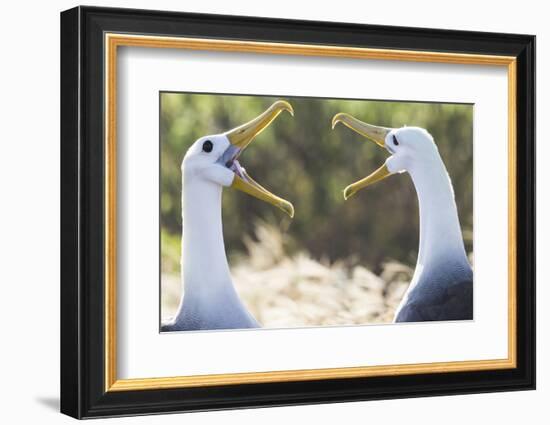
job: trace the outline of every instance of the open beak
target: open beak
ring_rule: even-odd
[[[338,113],[333,117],[332,124],[332,130],[339,123],[343,124],[354,131],[372,141],[382,148],[386,148],[385,140],[387,135],[393,129],[389,128],[376,126],[361,121],[346,113]],[[344,190],[344,197],[346,200],[362,189],[391,175],[391,173],[384,163],[382,166],[368,176],[348,186]]]
[[[231,144],[224,153],[220,159],[226,167],[230,168],[235,174],[232,187],[273,205],[281,209],[291,217],[294,217],[294,208],[292,204],[272,193],[266,189],[249,176],[245,169],[239,163],[238,158],[255,137],[271,124],[282,111],[288,111],[293,117],[294,113],[292,106],[286,101],[279,100],[272,104],[267,110],[257,117],[250,121],[236,128],[225,133]]]

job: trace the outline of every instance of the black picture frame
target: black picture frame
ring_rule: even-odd
[[[535,37],[530,35],[491,33],[380,26],[153,11],[88,7],[78,7],[61,12],[61,413],[80,418],[305,404],[534,389],[535,385]],[[114,392],[105,392],[104,294],[104,154],[104,36],[106,32],[131,33],[288,43],[513,56],[517,59],[517,367],[513,369],[287,382]]]

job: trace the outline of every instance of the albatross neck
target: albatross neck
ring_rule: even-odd
[[[226,295],[234,292],[224,246],[221,206],[222,196],[222,186],[204,181],[192,181],[188,182],[184,180],[183,185],[182,207],[183,223],[182,246],[182,279],[186,297],[208,298]]]
[[[440,157],[436,156],[428,160],[428,164],[422,163],[408,170],[412,178],[419,200],[420,226],[420,233],[419,250],[417,264],[422,266],[429,263],[436,264],[443,262],[464,262],[468,264],[461,231],[453,189],[446,169]]]

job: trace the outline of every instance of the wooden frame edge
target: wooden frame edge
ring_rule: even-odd
[[[440,373],[491,370],[508,369],[515,367],[515,362],[509,358],[501,360],[475,361],[408,364],[403,365],[354,367],[315,369],[245,373],[220,374],[189,376],[181,376],[161,378],[146,378],[124,379],[115,380],[107,390],[113,392],[158,389],[165,389],[215,386],[222,385],[252,384],[276,382],[309,381],[328,379],[337,379],[411,375],[419,373]]]
[[[403,375],[422,373],[437,373],[512,369],[517,367],[517,187],[516,175],[517,131],[516,125],[517,109],[517,59],[513,56],[506,56],[350,47],[194,38],[135,35],[112,33],[104,33],[105,57],[105,186],[105,327],[105,369],[104,374],[105,392],[110,392],[246,384]],[[508,358],[504,359],[354,367],[263,372],[184,376],[155,378],[117,379],[116,364],[116,145],[116,125],[117,49],[121,46],[166,48],[272,54],[332,57],[413,62],[507,66],[508,77],[508,241]]]

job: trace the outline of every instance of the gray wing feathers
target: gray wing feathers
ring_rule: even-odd
[[[173,321],[161,325],[161,332],[197,330],[247,329],[261,327],[255,319],[248,311],[238,298],[228,297],[222,301],[213,300],[212,304],[205,307],[184,297],[184,301],[182,309]]]
[[[448,282],[444,285],[437,285],[436,289],[433,285],[419,283],[410,293],[408,301],[401,309],[396,317],[396,322],[440,321],[453,320],[473,320],[473,282],[472,277],[452,282]]]

